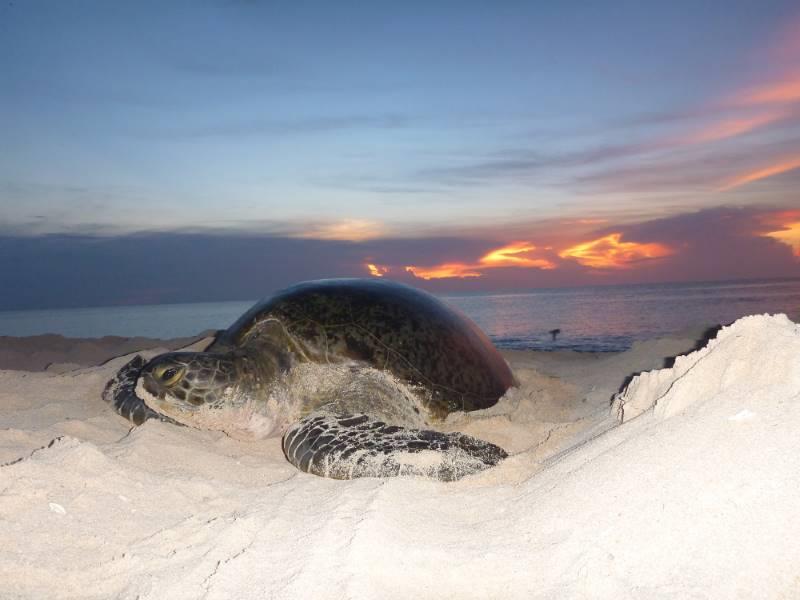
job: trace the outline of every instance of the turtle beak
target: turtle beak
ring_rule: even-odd
[[[146,391],[153,396],[163,401],[165,397],[165,392],[162,386],[157,382],[152,373],[146,371],[141,374],[141,383]]]

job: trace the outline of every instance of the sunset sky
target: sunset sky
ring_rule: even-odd
[[[262,2],[257,0],[101,2],[16,0],[0,5],[0,284],[6,292],[0,308],[251,298],[304,278],[334,276],[390,277],[437,291],[512,289],[573,285],[800,276],[800,8],[795,0],[632,2]],[[52,297],[76,272],[96,283],[91,288]]]

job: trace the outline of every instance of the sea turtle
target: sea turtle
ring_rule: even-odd
[[[461,433],[444,433],[429,429],[453,411],[469,411],[491,407],[515,382],[508,365],[483,332],[471,320],[428,293],[398,283],[372,279],[329,279],[298,284],[254,305],[227,330],[220,332],[204,352],[169,352],[146,362],[137,354],[107,385],[102,396],[122,415],[138,425],[150,417],[203,429],[222,430],[234,437],[257,438],[282,434],[282,448],[288,460],[302,471],[339,479],[372,476],[421,475],[449,481],[493,466],[508,455],[498,446]]]

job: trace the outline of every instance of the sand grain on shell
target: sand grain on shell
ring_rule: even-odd
[[[103,384],[126,359],[64,373],[0,371],[0,518],[0,598],[555,598],[800,598],[800,437],[800,328],[783,316],[745,318],[725,329],[706,348],[675,360],[674,367],[643,374],[609,408],[609,401],[626,377],[644,369],[660,369],[664,358],[692,348],[693,340],[669,340],[640,344],[628,353],[608,356],[506,352],[522,385],[494,407],[475,415],[452,415],[446,428],[479,436],[508,448],[514,454],[497,468],[450,485],[421,479],[334,481],[299,473],[284,460],[278,439],[244,442],[220,434],[150,422],[133,430],[98,399]],[[81,364],[81,356],[65,356],[57,362]]]

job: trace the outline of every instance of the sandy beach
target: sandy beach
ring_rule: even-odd
[[[0,339],[0,578],[0,598],[192,599],[197,598],[800,598],[800,460],[800,328],[783,315],[745,317],[703,342],[701,330],[641,343],[624,353],[503,352],[520,383],[490,410],[450,416],[444,428],[480,436],[507,449],[511,456],[497,467],[454,483],[402,478],[335,481],[300,473],[283,458],[278,439],[247,443],[213,432],[149,422],[135,429],[100,400],[104,384],[136,350],[149,357],[168,349],[206,344],[208,339],[164,341],[122,338],[71,340],[55,336]]]

